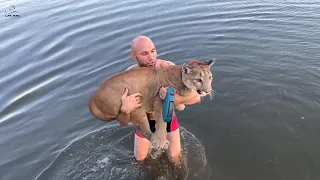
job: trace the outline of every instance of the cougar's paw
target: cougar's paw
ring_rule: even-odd
[[[185,105],[183,104],[177,104],[176,106],[175,104],[175,109],[179,110],[180,111],[184,110],[185,109]]]
[[[169,142],[166,138],[166,136],[160,136],[155,133],[154,133],[151,138],[152,147],[158,149],[167,149],[169,145]]]

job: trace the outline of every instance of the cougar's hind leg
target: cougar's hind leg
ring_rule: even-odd
[[[98,106],[99,104],[101,108],[101,105],[102,104],[97,103],[94,98],[95,97],[91,97],[90,101],[89,102],[89,110],[92,115],[96,118],[100,120],[109,122],[115,120],[117,116],[110,116],[110,114],[115,114],[113,113],[102,111],[101,109],[100,110]]]
[[[167,127],[167,123],[163,120],[162,111],[162,100],[159,96],[157,97],[156,98],[154,104],[154,110],[156,122],[156,130],[152,137],[152,141],[153,145],[157,148],[166,149],[168,148],[169,142],[166,138],[167,137],[167,133],[166,129]]]
[[[131,116],[130,120],[131,122],[135,127],[138,133],[139,133],[145,137],[150,141],[153,133],[151,132],[147,116],[146,111],[142,108],[138,108],[140,109],[137,109],[133,112],[132,112],[130,116]]]

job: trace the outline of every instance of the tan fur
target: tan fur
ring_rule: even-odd
[[[118,73],[105,80],[100,86],[90,100],[89,105],[90,112],[98,119],[106,121],[111,121],[116,119],[120,112],[121,102],[121,97],[125,89],[128,88],[129,92],[128,94],[141,93],[143,96],[141,100],[142,106],[130,113],[130,121],[136,128],[138,132],[154,143],[156,147],[163,147],[166,142],[166,124],[163,120],[162,115],[162,100],[159,95],[159,90],[161,86],[166,87],[173,87],[179,95],[187,96],[191,89],[198,91],[202,95],[204,96],[212,92],[211,84],[212,82],[212,74],[209,67],[215,62],[212,60],[204,62],[192,60],[184,65],[176,65],[165,68],[155,68],[143,67]],[[150,130],[146,113],[151,111],[154,111],[156,123],[156,130],[154,134]],[[176,109],[183,110],[185,105],[181,104],[182,105],[176,105]],[[202,79],[203,83],[198,82],[194,79]]]

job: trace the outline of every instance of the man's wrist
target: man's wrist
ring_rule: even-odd
[[[120,113],[128,115],[126,114],[130,114],[131,113],[127,110],[123,108],[121,108],[120,111]]]

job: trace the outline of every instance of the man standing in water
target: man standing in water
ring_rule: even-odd
[[[137,64],[135,64],[126,69],[127,70],[134,68],[143,67],[147,67],[164,68],[175,64],[165,60],[157,59],[157,52],[155,47],[151,39],[145,36],[139,36],[134,38],[131,44],[131,57],[135,60]],[[168,147],[168,152],[171,158],[174,162],[179,163],[180,158],[181,146],[179,129],[176,114],[173,119],[170,123],[167,123],[167,139],[170,143]],[[121,113],[117,119],[120,125],[124,126],[128,125],[130,118],[130,112],[141,106],[141,102],[139,102],[139,97],[142,94],[136,93],[128,96],[128,90],[126,90],[122,97],[122,102]],[[134,155],[137,161],[142,161],[147,157],[151,143],[150,141],[137,132],[136,131],[134,142]],[[175,104],[184,104],[189,105],[194,104],[200,102],[200,95],[195,91],[193,91],[190,96],[186,97],[179,96],[178,94],[175,94]],[[147,115],[149,122],[151,131],[154,132],[155,130],[155,118],[153,112],[148,112]],[[162,95],[166,93],[166,88],[161,88]]]

